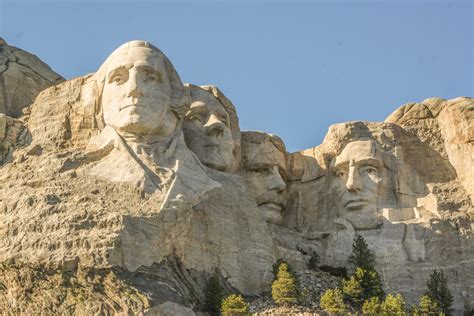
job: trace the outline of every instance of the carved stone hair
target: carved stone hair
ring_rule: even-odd
[[[257,131],[245,131],[241,133],[242,141],[242,142],[256,144],[262,144],[266,142],[270,142],[280,151],[285,154],[286,152],[286,148],[284,143],[282,139],[279,137],[275,135]]]

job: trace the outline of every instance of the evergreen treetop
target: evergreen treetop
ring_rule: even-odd
[[[425,295],[432,299],[440,308],[441,312],[449,316],[452,312],[453,297],[447,285],[447,279],[444,275],[443,270],[439,270],[439,271],[435,269],[430,275],[427,281]]]
[[[280,263],[279,267],[276,280],[272,283],[272,297],[275,302],[280,305],[287,306],[295,304],[298,302],[298,294],[295,277],[289,272],[290,269],[286,263]]]
[[[382,283],[379,275],[375,270],[369,271],[361,268],[357,268],[353,275],[347,280],[342,280],[342,290],[347,301],[350,302],[353,307],[357,309],[360,309],[365,301],[369,300],[373,297],[378,297],[381,301],[384,296],[384,292],[382,287]]]
[[[245,316],[249,315],[249,306],[244,300],[241,295],[231,294],[223,300],[222,304],[221,309],[222,316]]]
[[[358,234],[354,238],[352,248],[352,252],[347,261],[355,268],[361,268],[365,270],[370,271],[375,269],[375,258],[374,254],[370,251],[366,242],[364,238]]]
[[[221,303],[223,299],[224,295],[224,291],[218,276],[217,272],[211,276],[205,289],[205,310],[211,314],[209,315],[220,315]]]
[[[340,289],[336,288],[337,289],[329,289],[321,296],[320,301],[320,308],[330,314],[342,315],[346,313],[347,307],[345,303],[344,304],[343,294]]]

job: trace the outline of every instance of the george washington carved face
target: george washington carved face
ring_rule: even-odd
[[[167,58],[157,49],[145,42],[136,41],[128,43],[115,50],[102,66],[99,72],[103,76],[102,81],[103,86],[101,98],[104,124],[112,127],[121,134],[145,137],[152,135],[159,136],[166,136],[175,131],[178,119],[171,109],[171,101],[172,89],[168,72],[165,63]]]

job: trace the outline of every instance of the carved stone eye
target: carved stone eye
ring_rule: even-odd
[[[193,115],[189,117],[190,122],[191,121],[198,122],[202,122],[202,118],[201,115]]]
[[[122,76],[117,75],[112,78],[112,82],[116,84],[122,84],[124,81],[122,77]]]
[[[159,78],[153,75],[149,75],[147,79],[148,81],[153,82],[159,82]]]
[[[368,166],[363,168],[362,172],[372,176],[378,176],[378,172],[377,168],[370,166]]]
[[[346,173],[343,171],[336,171],[335,173],[336,177],[340,177],[339,178],[344,176]]]
[[[228,122],[226,118],[222,116],[221,115],[220,119],[223,124],[227,126],[228,124]]]

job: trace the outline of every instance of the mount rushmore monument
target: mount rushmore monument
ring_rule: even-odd
[[[218,87],[184,84],[170,60],[156,47],[146,41],[131,41],[117,48],[94,73],[66,81],[34,56],[0,40],[0,309],[26,314],[37,312],[90,314],[124,312],[157,314],[164,308],[173,308],[183,314],[197,312],[204,299],[204,289],[211,275],[217,275],[227,289],[252,297],[268,291],[273,278],[272,267],[279,258],[287,261],[297,270],[305,270],[312,252],[319,254],[322,265],[345,267],[355,234],[362,235],[374,253],[385,291],[401,293],[409,303],[414,303],[423,290],[425,280],[434,269],[443,269],[449,279],[455,308],[462,309],[463,300],[474,301],[474,100],[466,96],[448,100],[433,98],[400,106],[382,122],[350,122],[331,125],[322,143],[312,148],[292,153],[287,152],[283,139],[265,132],[240,130],[237,109]]]

